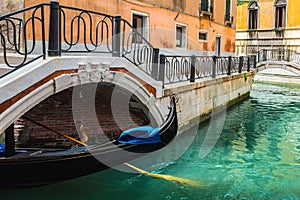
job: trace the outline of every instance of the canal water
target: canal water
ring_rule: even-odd
[[[146,200],[159,200],[218,199],[300,199],[300,87],[280,86],[261,84],[254,84],[250,98],[227,110],[225,123],[221,134],[214,147],[205,157],[200,156],[200,150],[211,123],[208,121],[200,125],[193,142],[180,158],[170,163],[165,167],[151,173],[165,174],[190,179],[197,182],[202,186],[195,186],[133,173],[120,172],[112,169],[101,172],[77,179],[49,186],[23,190],[0,190],[0,199],[45,200],[65,200],[114,199],[131,200],[135,199]]]

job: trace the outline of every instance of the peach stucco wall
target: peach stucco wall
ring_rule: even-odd
[[[130,22],[132,21],[132,12],[136,11],[144,13],[148,15],[149,19],[150,34],[149,38],[152,45],[156,47],[171,48],[175,48],[175,29],[176,23],[187,25],[187,32],[188,36],[187,49],[198,50],[214,51],[216,38],[217,35],[222,37],[222,52],[235,52],[235,23],[230,27],[224,25],[225,5],[225,0],[221,0],[215,1],[215,7],[213,20],[206,19],[199,17],[199,1],[183,0],[145,0],[141,1],[135,0],[84,0],[61,0],[59,4],[70,6],[78,7],[112,15],[120,14],[125,19]],[[208,42],[198,41],[198,33],[199,29],[208,30]],[[46,1],[42,0],[25,0],[25,7]],[[233,0],[233,5],[232,14],[236,21],[236,0]]]

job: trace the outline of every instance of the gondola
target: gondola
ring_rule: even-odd
[[[123,163],[142,156],[147,153],[155,151],[164,147],[176,136],[178,127],[175,97],[171,97],[169,114],[163,124],[159,128],[143,127],[139,127],[125,131],[115,140],[110,141],[104,144],[100,144],[78,147],[66,150],[27,149],[15,149],[15,154],[8,157],[4,156],[0,157],[0,188],[25,188],[46,185],[56,183],[94,173]],[[133,137],[134,141],[131,143],[127,136]],[[148,138],[151,140],[155,137],[155,141],[149,142]],[[139,133],[143,137],[139,140]],[[144,138],[147,139],[145,143],[142,142]],[[144,137],[149,133],[149,137]]]

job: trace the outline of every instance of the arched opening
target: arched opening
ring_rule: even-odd
[[[275,28],[279,28],[287,26],[286,25],[286,8],[287,4],[286,0],[278,0],[276,1],[275,2]]]
[[[89,83],[91,84],[80,85],[64,90],[47,98],[23,115],[35,122],[29,121],[22,116],[18,121],[19,129],[14,131],[17,137],[17,146],[21,147],[63,148],[69,148],[77,144],[56,134],[52,131],[35,123],[37,122],[49,128],[65,134],[79,140],[86,140],[86,135],[88,139],[85,143],[90,144],[102,143],[105,140],[111,140],[118,136],[123,130],[143,125],[148,125],[152,123],[148,108],[133,94],[129,91],[121,87],[111,83]]]
[[[250,3],[249,1],[248,10],[248,29],[257,29],[258,27],[258,9],[259,9],[257,1],[251,1]]]

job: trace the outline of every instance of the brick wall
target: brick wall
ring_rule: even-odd
[[[149,124],[149,119],[143,110],[147,110],[145,107],[141,109],[142,104],[137,99],[126,92],[116,88],[111,84],[99,84],[97,88],[96,93],[89,88],[89,87],[95,87],[91,84],[78,87],[74,90],[79,92],[73,94],[73,88],[68,89],[57,94],[53,95],[42,102],[25,114],[25,116],[58,131],[62,132],[75,138],[79,138],[76,128],[81,124],[74,121],[76,120],[82,122],[85,131],[89,137],[88,143],[102,142],[104,136],[105,138],[118,136],[122,131],[119,126],[127,129],[141,125],[145,125]],[[20,146],[24,146],[31,147],[36,146],[57,147],[74,145],[74,143],[70,142],[54,133],[24,119],[24,127],[20,133],[19,138]],[[112,112],[111,99],[113,91],[116,92],[119,100],[130,98],[130,105],[140,105],[138,106],[129,106],[129,111],[126,107],[116,104]],[[98,121],[95,123],[93,116],[93,109],[95,108]],[[75,109],[75,113],[79,113],[80,116],[74,119],[72,109]],[[118,122],[116,122],[113,116],[113,111],[115,112],[114,114],[118,116]],[[95,98],[84,98],[89,95],[95,95]],[[131,120],[125,114],[130,112]],[[102,130],[98,130],[100,125]],[[74,104],[72,107],[72,99]]]

